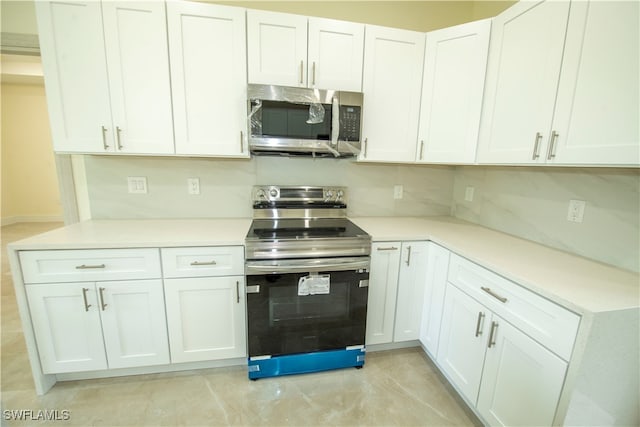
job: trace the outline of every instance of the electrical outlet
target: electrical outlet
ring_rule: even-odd
[[[146,177],[127,177],[128,185],[128,193],[133,194],[147,194],[147,181]]]
[[[585,201],[579,200],[570,200],[568,209],[567,220],[571,222],[582,223],[584,214],[585,206]]]
[[[474,198],[474,192],[475,190],[473,186],[467,186],[465,190],[465,201],[472,202]]]
[[[187,182],[188,188],[188,194],[192,195],[196,195],[200,194],[200,183],[199,178],[188,178]]]
[[[395,185],[394,188],[394,199],[402,199],[403,197],[403,186],[401,185]]]

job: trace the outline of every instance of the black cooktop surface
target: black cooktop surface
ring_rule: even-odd
[[[270,240],[293,239],[334,238],[351,238],[365,236],[369,235],[346,218],[322,218],[320,219],[254,219],[247,235],[247,240]]]

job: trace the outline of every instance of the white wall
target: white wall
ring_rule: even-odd
[[[86,156],[85,163],[91,212],[93,219],[116,218],[174,218],[251,217],[251,186],[273,184],[308,185],[341,185],[349,188],[348,213],[352,216],[381,216],[404,215],[409,216],[450,215],[454,168],[441,166],[381,165],[357,164],[350,160],[266,157],[255,157],[250,160],[234,160],[179,158],[145,158]],[[148,181],[148,194],[127,194],[127,176],[146,176]],[[201,195],[187,194],[187,180],[190,176],[200,178]],[[396,183],[404,186],[404,199],[393,200],[393,187]]]
[[[635,271],[640,271],[640,169],[521,167],[457,167],[455,174],[452,213],[456,217],[573,253]],[[583,223],[575,223],[566,221],[568,205],[570,199],[584,200],[586,204]],[[464,200],[466,186],[473,186],[475,190],[474,202],[468,202]]]

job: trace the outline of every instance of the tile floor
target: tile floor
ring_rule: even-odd
[[[346,369],[314,374],[264,379],[254,382],[247,379],[245,367],[236,367],[80,381],[60,382],[44,396],[37,396],[34,390],[6,254],[7,243],[61,226],[58,222],[57,223],[16,224],[2,227],[1,340],[1,424],[26,426],[36,422],[7,420],[5,411],[23,409],[69,410],[70,420],[50,422],[57,425],[107,425],[111,426],[174,425],[282,425],[441,426],[481,425],[419,348],[368,353],[364,369]]]

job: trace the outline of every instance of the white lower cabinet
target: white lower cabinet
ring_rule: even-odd
[[[471,405],[475,406],[479,414],[487,424],[496,426],[531,425],[552,425],[568,364],[562,359],[455,286],[449,283],[446,290],[437,360],[438,365],[452,383]]]
[[[525,334],[494,314],[491,319],[490,336],[493,340],[488,344],[478,399],[477,410],[489,425],[508,426],[525,425],[538,426],[552,425],[567,368],[567,363],[536,342]]]
[[[414,340],[418,340],[421,326],[423,297],[427,272],[427,254],[430,243],[425,241],[409,241],[405,242],[373,242],[372,249],[367,316],[366,344],[383,344]]]
[[[164,279],[165,287],[171,357],[172,363],[189,362],[240,357],[246,357],[246,322],[245,313],[246,301],[244,287],[244,276],[226,276],[222,277],[209,277]]]
[[[419,338],[421,343],[434,360],[437,354],[441,322],[447,279],[450,251],[430,241],[429,245],[426,266],[426,277],[422,310],[422,320],[420,326]]]
[[[246,357],[246,301],[244,267],[244,255],[242,246],[214,246],[206,247],[162,248],[161,255],[163,266],[168,328],[172,363],[180,363]]]
[[[27,285],[26,291],[43,372],[48,374],[134,367],[169,363],[169,353],[166,327],[162,281],[157,280],[64,283]]]

